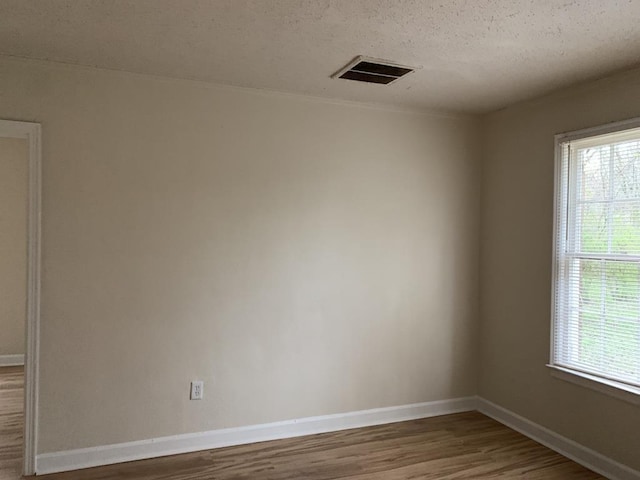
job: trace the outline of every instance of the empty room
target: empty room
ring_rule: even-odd
[[[640,480],[640,2],[623,0],[0,0],[0,480],[36,475],[52,480],[330,480],[595,479]]]

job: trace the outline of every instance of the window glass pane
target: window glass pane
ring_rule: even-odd
[[[612,213],[611,225],[612,229],[611,234],[611,253],[622,254],[640,254],[640,200],[627,201],[617,202],[611,206]]]
[[[608,219],[609,207],[607,203],[597,202],[599,203],[585,203],[577,206],[576,224],[578,227],[578,235],[576,250],[589,253],[607,253],[609,249],[609,234],[610,230],[609,225],[610,220]]]
[[[577,180],[578,186],[578,202],[585,201],[595,201],[608,199],[610,195],[609,191],[610,181],[609,177],[610,173],[609,161],[610,153],[610,148],[607,146],[593,148],[579,149],[577,153],[578,165],[578,176]]]
[[[609,371],[628,378],[635,378],[640,374],[637,370],[638,366],[638,358],[630,353],[638,351],[638,345],[640,330],[638,319],[640,300],[639,282],[640,278],[640,266],[637,264],[612,261],[614,262],[603,262],[605,273],[603,320],[604,324],[603,328],[606,336],[603,340],[603,371]]]
[[[614,148],[614,196],[618,199],[640,199],[640,141],[617,143]]]
[[[580,271],[579,322],[579,361],[584,364],[589,365],[597,365],[600,361],[600,326],[602,299],[603,290],[602,273],[599,267],[599,261],[577,260]]]
[[[570,327],[578,332],[577,339],[577,356],[574,360],[575,364],[585,370],[608,374],[634,383],[640,379],[640,359],[637,354],[640,350],[640,265],[634,262],[576,259],[578,267],[574,271],[579,272],[579,276],[571,281],[579,283],[578,316],[570,315],[569,318],[576,318],[578,325]]]

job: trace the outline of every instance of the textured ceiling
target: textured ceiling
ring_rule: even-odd
[[[571,84],[640,64],[640,0],[194,0],[0,0],[0,54],[19,56],[135,72],[351,100],[450,111],[485,112]],[[360,54],[422,67],[418,72],[387,87],[329,78],[331,74]]]

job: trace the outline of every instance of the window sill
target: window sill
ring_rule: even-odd
[[[640,388],[636,388],[632,386],[610,380],[605,379],[585,373],[572,370],[554,365],[546,365],[551,371],[551,375],[556,378],[588,388],[625,401],[636,405],[640,405]]]

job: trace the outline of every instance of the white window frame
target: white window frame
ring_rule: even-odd
[[[561,253],[564,249],[567,241],[562,239],[559,234],[567,231],[568,209],[570,182],[575,180],[575,176],[571,176],[568,167],[565,172],[565,165],[563,157],[563,144],[572,141],[640,128],[640,117],[590,128],[555,135],[555,172],[553,247],[551,309],[550,361],[547,365],[551,370],[552,376],[575,384],[596,390],[603,393],[635,404],[640,405],[640,388],[600,376],[580,371],[558,364],[556,357],[556,332],[558,332],[556,314],[556,298],[563,300],[564,296],[556,292],[564,286],[560,278],[559,262]]]

